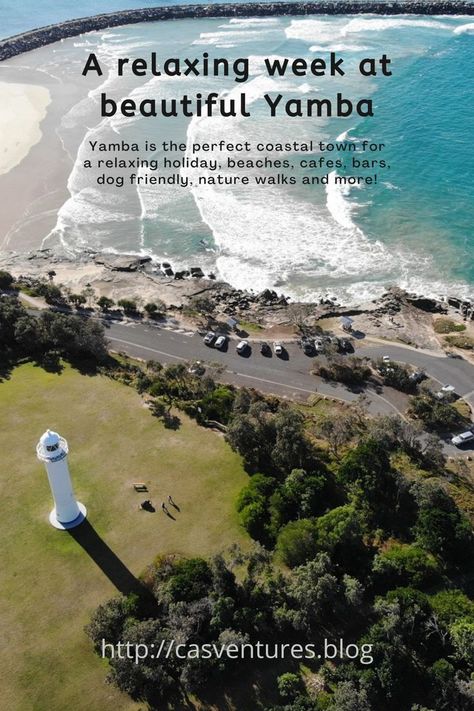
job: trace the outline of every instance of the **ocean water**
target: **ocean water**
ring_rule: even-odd
[[[338,16],[330,17],[196,20],[128,26],[68,40],[41,50],[41,68],[64,82],[73,70],[82,66],[88,53],[94,50],[109,69],[99,86],[90,86],[62,118],[58,131],[64,146],[75,160],[68,182],[70,197],[59,209],[55,229],[42,237],[44,246],[60,245],[70,253],[86,248],[147,254],[182,267],[199,264],[240,288],[259,289],[272,286],[296,299],[311,300],[327,294],[351,303],[377,297],[387,286],[396,284],[410,290],[438,295],[474,293],[474,189],[472,156],[474,97],[471,86],[474,33],[473,17]],[[250,140],[275,143],[343,140],[357,147],[365,140],[386,145],[383,156],[390,165],[390,171],[367,170],[366,175],[377,174],[377,184],[350,189],[335,184],[335,174],[351,175],[350,165],[336,171],[316,170],[304,173],[318,177],[330,172],[328,185],[228,186],[196,186],[197,177],[207,169],[179,170],[181,177],[191,177],[194,184],[185,190],[174,185],[117,188],[97,185],[97,174],[82,165],[90,155],[89,140],[115,142],[121,139],[130,142],[156,141],[159,149],[148,157],[162,161],[161,141],[172,140],[189,146],[194,142]],[[218,90],[231,97],[245,89],[252,118],[100,118],[98,104],[101,91],[116,98],[169,98]],[[116,57],[145,56],[155,49],[161,57],[200,57],[205,50],[213,57],[250,57],[251,75],[245,86],[226,78],[115,77]],[[262,95],[282,93],[286,97],[334,97],[338,91],[349,97],[371,97],[376,115],[370,118],[270,118]],[[344,57],[346,78],[269,78],[263,68],[263,57],[325,57],[330,50]],[[354,71],[362,56],[390,56],[394,76],[363,78]],[[299,179],[302,173],[297,163],[302,156],[268,151],[269,158],[289,158]],[[21,63],[35,65],[35,51],[23,56]],[[226,155],[209,153],[208,157],[225,162]],[[311,158],[330,155],[315,151]]]

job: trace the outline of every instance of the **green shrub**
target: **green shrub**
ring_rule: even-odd
[[[433,326],[436,333],[442,334],[446,334],[455,331],[463,331],[466,329],[466,325],[456,323],[452,320],[448,318],[439,318],[434,321]]]
[[[457,335],[449,336],[445,338],[445,342],[451,346],[467,350],[474,350],[474,338],[470,336],[462,334],[464,335]]]

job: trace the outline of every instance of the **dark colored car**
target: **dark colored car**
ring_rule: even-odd
[[[270,347],[268,343],[264,342],[261,345],[260,350],[261,354],[265,356],[271,356],[272,352]]]
[[[314,355],[315,351],[314,345],[312,342],[308,341],[302,341],[302,349],[305,355],[310,356]]]

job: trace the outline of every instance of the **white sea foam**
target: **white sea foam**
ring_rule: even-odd
[[[276,28],[249,29],[245,28],[236,31],[233,27],[223,31],[201,33],[198,39],[192,42],[193,45],[216,45],[231,42],[235,45],[242,44],[255,43],[261,40],[266,35],[276,32]]]
[[[317,42],[324,45],[327,45],[341,37],[341,30],[346,22],[340,18],[335,18],[330,20],[317,20],[311,19],[295,20],[291,20],[289,26],[285,28],[285,33],[287,38],[300,40],[310,42]]]
[[[455,28],[454,30],[454,34],[458,35],[463,34],[473,34],[474,32],[474,23],[468,23]]]
[[[371,18],[363,18],[359,17],[349,21],[341,30],[341,35],[344,36],[351,34],[369,32],[378,32],[395,29],[409,28],[410,29],[417,28],[436,29],[434,30],[450,29],[450,25],[437,20],[414,18],[407,18],[399,17],[389,18],[385,17]]]
[[[369,51],[372,49],[370,46],[331,41],[326,45],[321,44],[319,45],[313,45],[309,47],[309,52],[326,52],[329,50],[336,52],[356,52]]]

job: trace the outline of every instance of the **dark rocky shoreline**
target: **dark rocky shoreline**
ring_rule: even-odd
[[[190,5],[170,6],[121,11],[72,20],[40,28],[5,39],[0,42],[0,61],[82,33],[101,30],[122,25],[137,23],[192,18],[237,17],[292,16],[318,14],[334,15],[339,14],[376,14],[389,15],[404,14],[439,15],[474,15],[474,4],[463,0],[398,0],[391,2],[372,2],[368,0],[322,0],[318,2],[293,2],[225,4],[209,5]]]

